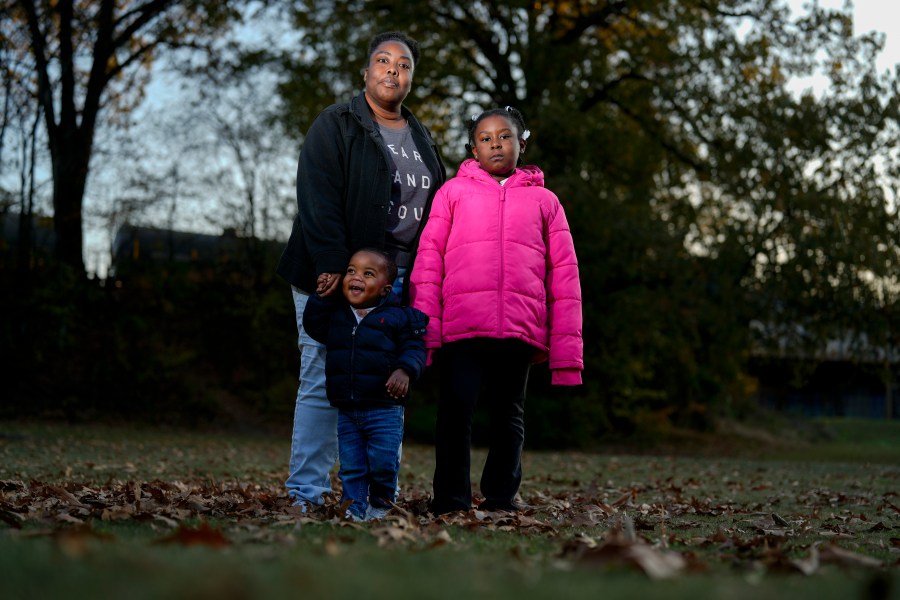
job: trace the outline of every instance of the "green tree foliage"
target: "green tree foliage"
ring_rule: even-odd
[[[205,48],[223,32],[228,24],[240,19],[242,3],[225,0],[147,0],[122,2],[114,0],[61,0],[57,1],[20,0],[6,4],[0,14],[3,39],[14,42],[2,45],[18,55],[20,67],[32,70],[32,76],[18,80],[27,90],[44,116],[47,144],[52,165],[54,218],[58,258],[79,273],[84,273],[82,225],[83,198],[88,177],[96,130],[102,118],[114,120],[134,107],[142,100],[151,67],[158,57],[177,48]],[[27,49],[27,58],[21,51]]]
[[[897,348],[898,230],[896,196],[887,197],[885,184],[898,176],[897,77],[874,70],[882,40],[872,35],[853,37],[850,16],[813,5],[807,14],[792,16],[782,0],[678,0],[541,2],[353,1],[343,3],[295,2],[295,19],[304,43],[286,59],[282,93],[291,106],[286,118],[299,138],[322,107],[360,88],[367,41],[374,32],[398,28],[419,39],[423,50],[408,103],[435,132],[451,165],[461,159],[465,119],[482,108],[512,104],[522,109],[532,134],[525,159],[540,166],[567,209],[579,253],[585,303],[588,384],[583,401],[565,406],[604,428],[703,420],[705,413],[746,395],[746,360],[754,344],[820,347],[835,335],[849,335],[857,342]],[[821,94],[795,92],[790,82],[819,73],[830,78],[830,88]]]

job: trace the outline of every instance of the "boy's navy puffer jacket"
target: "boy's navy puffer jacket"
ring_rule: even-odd
[[[425,367],[426,354],[424,339],[428,317],[417,309],[401,306],[399,297],[393,291],[358,323],[351,307],[344,297],[337,294],[324,299],[315,294],[310,295],[303,316],[303,327],[310,336],[326,346],[326,383],[329,402],[339,408],[364,409],[381,408],[405,404],[406,397],[394,399],[387,393],[385,385],[391,373],[399,367],[408,373],[411,382],[418,379]]]

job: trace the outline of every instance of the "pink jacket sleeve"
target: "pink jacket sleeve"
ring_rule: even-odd
[[[558,385],[577,385],[581,383],[581,372],[584,368],[582,330],[582,299],[577,259],[571,234],[563,208],[557,201],[555,212],[551,212],[547,230],[547,273],[546,282],[549,328],[549,367],[552,372],[552,383]]]
[[[432,349],[440,347],[443,317],[443,295],[442,286],[444,278],[444,258],[452,219],[451,210],[445,186],[438,190],[435,196],[430,214],[420,239],[414,265],[410,277],[410,304],[428,315],[429,321],[425,338],[426,348]]]
[[[578,369],[558,369],[551,372],[551,385],[567,386],[582,385],[582,371]]]

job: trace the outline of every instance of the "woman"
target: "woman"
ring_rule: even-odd
[[[310,504],[323,504],[322,495],[331,491],[329,474],[338,454],[336,431],[337,410],[330,406],[326,396],[324,347],[310,338],[302,328],[303,311],[310,293],[315,293],[319,276],[326,282],[322,297],[339,290],[340,277],[354,251],[364,246],[385,249],[398,263],[399,273],[393,289],[406,300],[409,296],[403,281],[413,262],[416,247],[435,193],[445,178],[445,170],[430,133],[403,104],[410,90],[419,54],[418,42],[399,32],[389,32],[376,35],[370,42],[364,76],[364,91],[346,103],[332,105],[320,113],[309,129],[300,155],[297,176],[298,215],[276,271],[292,285],[301,353],[300,384],[296,400],[289,476],[285,484],[294,503],[306,510]]]

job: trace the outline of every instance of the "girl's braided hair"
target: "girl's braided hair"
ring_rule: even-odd
[[[523,140],[529,138],[530,132],[526,127],[522,113],[517,109],[511,106],[507,106],[504,108],[495,108],[487,110],[477,115],[472,115],[468,125],[468,142],[466,145],[467,152],[471,152],[472,148],[475,143],[474,135],[477,127],[480,122],[486,118],[492,116],[502,116],[510,119],[517,129],[517,138]]]

